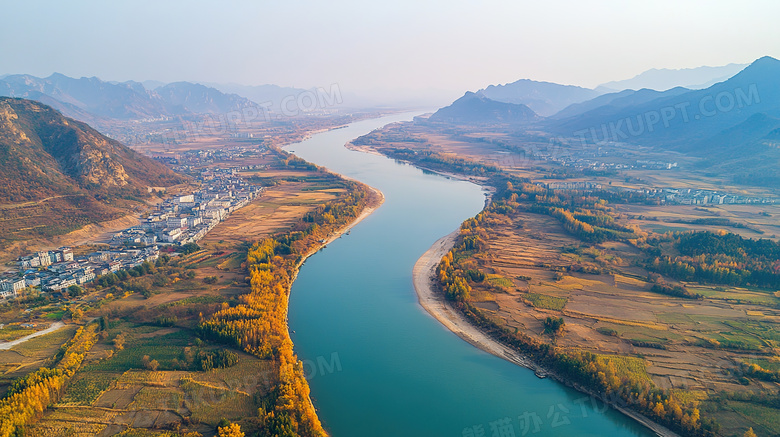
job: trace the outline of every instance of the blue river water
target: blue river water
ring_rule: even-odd
[[[335,437],[367,436],[380,437],[390,436],[509,437],[528,435],[551,436],[649,436],[655,434],[621,414],[553,380],[537,378],[533,372],[479,350],[456,336],[425,312],[418,303],[412,280],[412,268],[418,258],[438,239],[456,229],[463,220],[480,212],[486,198],[480,186],[438,175],[380,156],[345,149],[346,142],[392,122],[410,120],[414,114],[401,114],[353,123],[347,127],[322,133],[285,148],[307,160],[370,185],[385,193],[385,203],[357,226],[306,261],[292,287],[289,314],[291,334],[299,358],[303,360],[311,388],[311,397],[326,430]]]

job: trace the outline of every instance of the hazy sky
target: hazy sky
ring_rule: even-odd
[[[628,78],[650,68],[679,68],[749,62],[765,55],[780,57],[780,1],[682,1],[582,1],[517,1],[400,0],[386,1],[221,1],[166,0],[144,1],[59,1],[9,0],[0,3],[3,18],[0,32],[0,74],[19,73],[47,76],[55,71],[72,76],[97,76],[105,80],[137,80],[229,82],[307,87],[338,83],[343,91],[435,88],[462,91],[526,78],[592,87],[607,81]]]

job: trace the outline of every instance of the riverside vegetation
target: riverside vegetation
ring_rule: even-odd
[[[622,360],[572,348],[563,348],[536,340],[521,332],[508,332],[490,316],[471,303],[471,283],[480,281],[484,276],[476,266],[472,256],[486,249],[485,240],[489,238],[491,227],[522,206],[520,201],[532,204],[534,209],[551,215],[561,221],[566,229],[586,241],[597,239],[636,237],[629,229],[615,229],[610,220],[581,208],[590,200],[552,196],[535,185],[515,180],[517,187],[510,181],[506,181],[503,189],[495,195],[494,200],[486,210],[463,223],[455,246],[442,260],[437,270],[437,278],[448,298],[455,302],[456,307],[474,323],[500,340],[517,348],[540,364],[551,369],[562,378],[612,399],[626,403],[663,424],[689,435],[714,435],[717,428],[714,422],[703,420],[696,402],[686,402],[666,391],[654,386],[651,381],[636,372],[620,370]],[[547,317],[544,322],[545,332],[555,336],[561,334],[565,326],[564,318]],[[587,206],[596,207],[601,204],[597,201]],[[602,224],[595,227],[587,222]]]
[[[319,247],[321,240],[353,221],[367,205],[370,193],[366,187],[357,183],[347,182],[350,193],[307,214],[292,230],[256,243],[248,250],[247,259],[251,283],[251,292],[240,297],[240,304],[217,312],[212,317],[201,322],[199,330],[205,338],[233,345],[261,358],[274,360],[278,365],[278,383],[259,411],[267,436],[325,436],[324,431],[309,400],[309,389],[305,379],[302,364],[295,356],[286,323],[288,297],[292,281],[296,271],[306,254]]]
[[[549,189],[537,180],[558,179],[556,165],[536,160],[521,167],[492,136],[476,129],[467,136],[456,130],[437,130],[420,122],[387,127],[356,140],[352,144],[437,171],[459,174],[497,191],[482,213],[464,222],[454,248],[443,258],[436,272],[441,291],[461,313],[496,339],[518,349],[554,376],[617,405],[626,407],[684,435],[741,435],[749,429],[759,435],[780,434],[778,390],[777,318],[780,314],[778,247],[772,234],[774,210],[770,207],[666,206],[636,190],[610,189],[609,185],[622,183],[622,174],[595,175],[571,170],[568,179],[596,181],[602,188]],[[716,183],[705,178],[698,182],[705,185]]]
[[[157,261],[96,279],[89,287],[69,290],[65,306],[49,297],[33,296],[12,303],[3,315],[26,314],[31,321],[52,314],[65,321],[79,323],[97,317],[63,345],[58,355],[39,368],[32,362],[27,373],[12,381],[0,403],[0,436],[25,435],[93,435],[105,431],[113,434],[175,437],[207,434],[261,436],[325,436],[310,399],[302,364],[295,355],[287,329],[287,300],[292,281],[303,258],[381,199],[365,185],[346,180],[275,148],[267,151],[268,168],[253,175],[268,188],[262,197],[230,217],[199,243],[180,247],[178,257],[161,256]],[[36,350],[62,336],[57,331],[24,344]]]

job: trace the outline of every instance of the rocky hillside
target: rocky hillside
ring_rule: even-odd
[[[84,123],[67,118],[52,108],[35,101],[13,98],[0,98],[0,239],[25,236],[29,238],[38,229],[49,234],[56,234],[76,229],[83,225],[122,217],[150,196],[148,187],[171,186],[187,180],[159,163],[143,156],[121,144],[102,135]]]

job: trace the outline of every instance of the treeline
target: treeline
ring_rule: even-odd
[[[410,162],[415,164],[432,170],[460,174],[482,176],[487,176],[495,174],[499,172],[499,168],[491,164],[486,164],[475,161],[460,158],[452,155],[429,151],[419,151],[403,148],[399,149],[389,148],[381,148],[381,153],[393,159]]]
[[[557,219],[568,232],[585,242],[596,243],[615,240],[624,241],[646,237],[646,233],[633,226],[624,226],[617,223],[606,200],[601,195],[610,192],[598,192],[599,196],[583,192],[550,190],[525,180],[509,177],[501,177],[494,180],[495,186],[499,187],[490,206],[492,212],[507,214],[522,207],[531,212],[548,215]]]
[[[37,371],[16,380],[0,403],[0,437],[10,437],[19,434],[24,427],[40,417],[48,406],[59,401],[64,387],[67,382],[81,365],[86,355],[97,340],[98,323],[93,323],[85,327],[80,327],[72,339],[61,347],[55,357],[56,366],[49,368],[43,367]]]
[[[232,345],[261,358],[271,359],[278,363],[278,382],[264,400],[258,413],[264,424],[260,436],[326,436],[309,398],[309,388],[304,376],[303,366],[294,353],[286,322],[288,297],[293,276],[303,256],[318,247],[323,238],[354,220],[367,205],[370,195],[369,189],[361,184],[345,181],[347,193],[306,214],[290,231],[258,241],[248,250],[247,258],[251,287],[251,292],[240,297],[238,305],[221,309],[207,319],[201,320],[198,330],[203,337]]]
[[[677,285],[671,285],[664,283],[655,283],[651,289],[652,292],[671,296],[684,298],[689,299],[696,299],[698,300],[703,299],[703,296],[699,294],[690,292],[688,289],[683,286]]]
[[[697,401],[684,401],[676,397],[670,392],[659,388],[642,376],[627,372],[620,372],[616,363],[608,357],[596,355],[585,351],[555,347],[536,340],[521,332],[511,332],[499,326],[480,309],[467,302],[453,303],[470,321],[501,342],[513,347],[565,380],[592,390],[613,403],[628,406],[666,426],[685,435],[702,436],[717,436],[718,426],[715,422],[701,418]]]
[[[549,202],[548,192],[539,186],[523,183],[516,190],[511,182],[494,199],[488,207],[473,218],[466,220],[461,226],[460,233],[453,248],[443,258],[436,271],[441,290],[468,319],[499,341],[515,348],[566,380],[595,392],[614,403],[630,406],[641,413],[685,435],[708,436],[716,435],[718,427],[716,423],[701,419],[697,401],[684,401],[656,386],[642,375],[619,371],[617,363],[608,357],[570,348],[560,348],[535,339],[521,332],[511,332],[495,323],[491,317],[470,303],[471,284],[480,279],[471,273],[475,266],[473,256],[484,250],[491,227],[495,224],[506,222],[502,216],[518,208],[519,203],[525,200],[544,198]],[[562,318],[550,317],[544,323],[546,332],[554,335],[562,330],[565,324]],[[568,220],[578,220],[586,231],[591,225],[580,220],[572,213],[559,212]],[[610,220],[598,219],[604,225]]]
[[[755,363],[741,363],[741,369],[744,374],[757,379],[765,381],[780,383],[780,370],[773,370],[765,369],[759,365]]]
[[[751,286],[772,289],[780,289],[780,243],[765,239],[753,240],[723,231],[716,233],[705,231],[670,234],[648,241],[647,253],[653,257],[646,265],[649,270],[664,274],[679,280],[735,286]],[[672,242],[672,246],[679,255],[662,255],[662,244]]]

